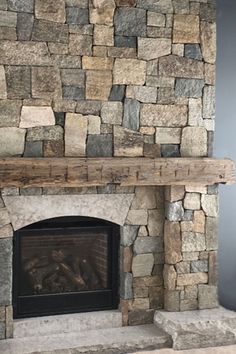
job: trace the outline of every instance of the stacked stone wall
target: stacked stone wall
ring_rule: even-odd
[[[213,156],[216,39],[215,0],[0,0],[0,157],[181,157],[191,156],[196,157]],[[166,187],[165,196],[162,188],[125,188],[111,185],[103,188],[48,188],[2,189],[2,196],[21,196],[101,194],[133,194],[134,198],[121,233],[120,257],[121,261],[120,304],[125,326],[152,322],[154,310],[164,308],[170,311],[180,311],[217,306],[216,269],[217,240],[216,236],[217,198],[216,186],[197,188],[189,186],[178,188]],[[11,279],[12,273],[12,227],[4,202],[0,199],[0,260],[2,267],[0,275],[0,338],[12,337]]]

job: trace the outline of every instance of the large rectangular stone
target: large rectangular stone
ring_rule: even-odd
[[[200,61],[172,55],[165,57],[159,59],[159,70],[160,76],[173,77],[196,79],[203,79],[204,77],[204,63]]]
[[[192,273],[190,274],[182,274],[178,275],[177,280],[177,286],[186,286],[191,285],[206,284],[208,281],[208,277],[207,273]]]
[[[206,249],[206,243],[205,236],[204,234],[189,232],[182,232],[182,251],[185,252],[192,252],[205,251]]]
[[[135,277],[150,276],[152,273],[153,268],[154,264],[154,257],[152,253],[148,253],[150,254],[140,254],[133,257],[132,268],[133,276]]]
[[[73,114],[69,113],[66,115],[65,126],[65,156],[85,156],[86,148],[86,140],[87,136],[88,122],[86,117],[80,114]]]
[[[112,85],[112,75],[111,71],[93,70],[88,70],[86,74],[86,99],[91,100],[100,100],[107,101],[109,97]]]
[[[199,16],[193,15],[177,14],[174,16],[173,37],[173,43],[198,43],[200,40],[200,34],[199,27],[200,25],[199,20]]]
[[[41,66],[50,65],[51,60],[48,49],[46,43],[30,42],[6,41],[1,42],[0,60],[0,64],[9,65],[37,65]]]
[[[31,97],[31,71],[30,67],[24,66],[7,66],[6,69],[7,92],[7,95],[9,99],[26,99]]]
[[[146,62],[141,60],[133,59],[117,59],[115,60],[114,69],[114,75],[113,84],[139,85],[144,85],[146,78]]]
[[[143,154],[143,138],[142,134],[139,133],[128,129],[123,128],[119,126],[114,126],[114,156],[133,157],[138,156],[142,156]]]
[[[62,98],[61,80],[60,76],[60,72],[58,68],[50,67],[33,67],[32,70],[32,96],[35,98]]]
[[[51,107],[43,107],[27,106],[23,106],[22,109],[21,114],[20,127],[23,128],[29,128],[39,126],[47,126],[54,125],[55,123],[55,117]]]
[[[67,25],[54,22],[52,22],[41,20],[35,20],[34,23],[32,34],[32,40],[35,41],[62,43],[68,43],[68,38],[69,33]]]
[[[134,243],[133,249],[134,253],[138,254],[153,253],[162,252],[163,250],[163,239],[160,237],[137,237]]]
[[[163,56],[168,55],[171,53],[171,41],[170,39],[162,38],[139,38],[138,41],[138,58],[145,60],[153,60]]]
[[[165,254],[165,263],[170,264],[174,264],[179,263],[182,259],[182,242],[180,232],[180,226],[179,222],[174,222],[166,221],[165,224],[164,236]]]
[[[146,126],[169,127],[181,127],[186,125],[187,121],[187,106],[183,105],[160,105],[146,104],[142,104],[141,109],[140,122],[142,126]]]
[[[156,12],[161,13],[173,13],[173,5],[171,0],[160,0],[156,1],[150,0],[138,0],[137,3],[137,7],[139,7]]]
[[[64,0],[57,0],[56,2],[53,0],[36,0],[35,3],[35,17],[38,19],[43,19],[49,21],[63,23],[65,23],[66,17],[65,8],[65,4]]]
[[[128,86],[126,90],[126,97],[129,98],[135,99],[143,103],[156,103],[157,99],[157,88],[153,87],[143,86]]]

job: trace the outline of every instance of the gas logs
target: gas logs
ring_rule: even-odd
[[[24,262],[23,268],[24,274],[28,281],[31,293],[40,294],[66,292],[88,290],[97,289],[101,286],[100,281],[90,261],[85,258],[80,259],[79,257],[71,254],[67,255],[61,250],[52,250],[48,256],[34,256]]]

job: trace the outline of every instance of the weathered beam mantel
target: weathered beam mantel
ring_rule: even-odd
[[[187,185],[211,185],[217,183],[231,184],[235,182],[234,169],[234,162],[229,159],[201,158],[158,158],[154,159],[148,158],[2,158],[0,161],[0,188],[7,187],[50,187],[54,186],[61,187],[76,187],[103,186],[109,184],[118,184],[122,186]]]

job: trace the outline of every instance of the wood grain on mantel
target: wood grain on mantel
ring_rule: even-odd
[[[158,158],[154,159],[148,158],[2,158],[0,161],[0,188],[7,187],[76,187],[103,186],[109,184],[117,184],[123,186],[145,186],[178,185],[210,185],[217,183],[231,184],[235,182],[234,169],[234,162],[229,159],[201,158]]]

